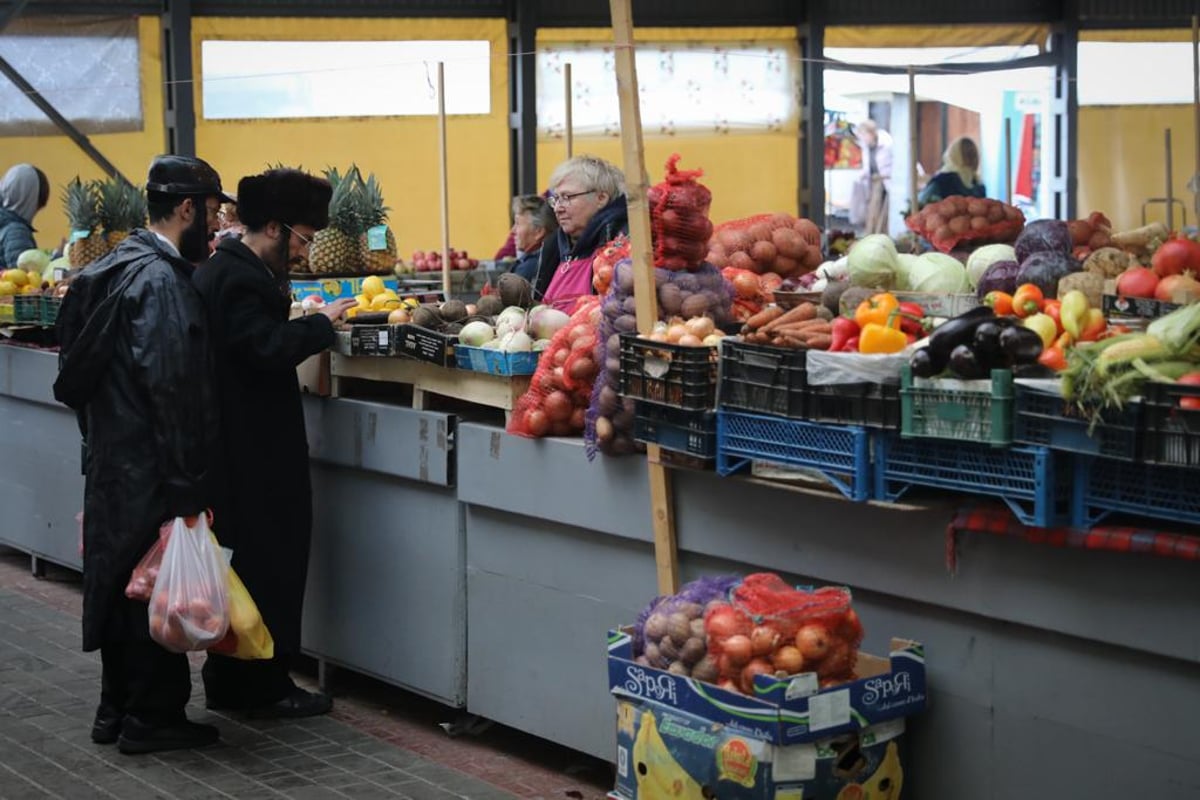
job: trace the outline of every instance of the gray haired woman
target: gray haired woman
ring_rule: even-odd
[[[549,204],[543,197],[536,195],[524,195],[513,198],[512,213],[514,221],[513,236],[518,255],[512,271],[532,283],[536,279],[544,242],[548,236],[553,237],[557,231],[558,225],[554,213]]]

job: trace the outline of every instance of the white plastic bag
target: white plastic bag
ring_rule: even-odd
[[[914,345],[894,354],[872,354],[832,352],[809,349],[806,362],[807,382],[811,385],[845,384],[866,382],[899,384],[902,366],[909,362]]]
[[[149,623],[151,637],[166,649],[176,652],[203,650],[220,641],[225,635],[229,626],[228,567],[227,562],[208,526],[205,515],[201,513],[190,527],[184,518],[175,518],[162,558],[161,566],[150,598]]]

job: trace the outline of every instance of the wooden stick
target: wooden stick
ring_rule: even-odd
[[[1013,194],[1012,157],[1012,122],[1011,118],[1006,118],[1004,132],[1004,146],[1006,185],[1005,194],[1005,202],[1011,205]]]
[[[447,120],[445,102],[444,63],[438,61],[436,75],[438,128],[440,159],[440,170],[442,217],[442,278],[444,299],[450,299],[451,293],[449,226],[447,129]]]
[[[918,172],[917,168],[918,152],[918,107],[915,89],[915,69],[911,64],[908,68],[909,122],[910,155],[909,160],[910,199],[909,214],[915,214],[918,210]],[[890,229],[890,225],[884,230],[885,234]]]
[[[631,0],[610,0],[615,53],[615,67],[620,109],[622,150],[624,161],[637,325],[640,332],[649,333],[658,318],[658,311],[653,266],[650,217],[647,199],[648,186],[642,135],[634,45]],[[671,480],[660,460],[661,451],[659,445],[651,444],[646,446],[658,590],[660,594],[674,594],[679,584],[677,543],[674,522]]]
[[[565,96],[565,129],[566,155],[569,160],[573,155],[573,94],[572,65],[567,62],[564,66]]]

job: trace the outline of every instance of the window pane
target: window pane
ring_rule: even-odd
[[[26,18],[13,22],[0,37],[0,53],[52,105],[85,134],[141,130],[142,124],[139,49],[136,20],[132,18],[119,19],[63,18]],[[0,77],[0,135],[58,134],[59,130],[29,98],[5,77]]]
[[[327,117],[436,115],[436,63],[443,61],[447,114],[487,114],[491,111],[490,48],[489,41],[207,41],[202,42],[202,90],[204,119],[319,118]]]
[[[1192,103],[1193,99],[1192,66],[1192,48],[1190,42],[1081,42],[1078,47],[1078,96],[1080,105],[1135,105]]]
[[[798,87],[797,54],[795,45],[705,44],[661,44],[640,45],[636,53],[642,125],[647,134],[670,134],[692,130],[716,133],[795,129],[798,111]],[[538,50],[537,103],[539,136],[557,137],[565,135],[565,99],[564,66],[569,63],[572,69],[572,118],[574,134],[619,136],[620,120],[613,49],[593,42],[542,47]]]

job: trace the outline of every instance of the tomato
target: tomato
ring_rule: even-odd
[[[1067,363],[1063,349],[1057,346],[1052,346],[1044,349],[1038,359],[1038,363],[1052,370],[1059,371],[1066,369]]]
[[[1159,281],[1159,275],[1153,270],[1139,266],[1135,266],[1127,269],[1118,276],[1116,286],[1118,296],[1153,298]]]
[[[1200,393],[1182,395],[1179,400],[1179,405],[1182,409],[1189,410],[1200,410]],[[1176,382],[1177,385],[1192,386],[1200,386],[1200,370],[1182,375]]]

